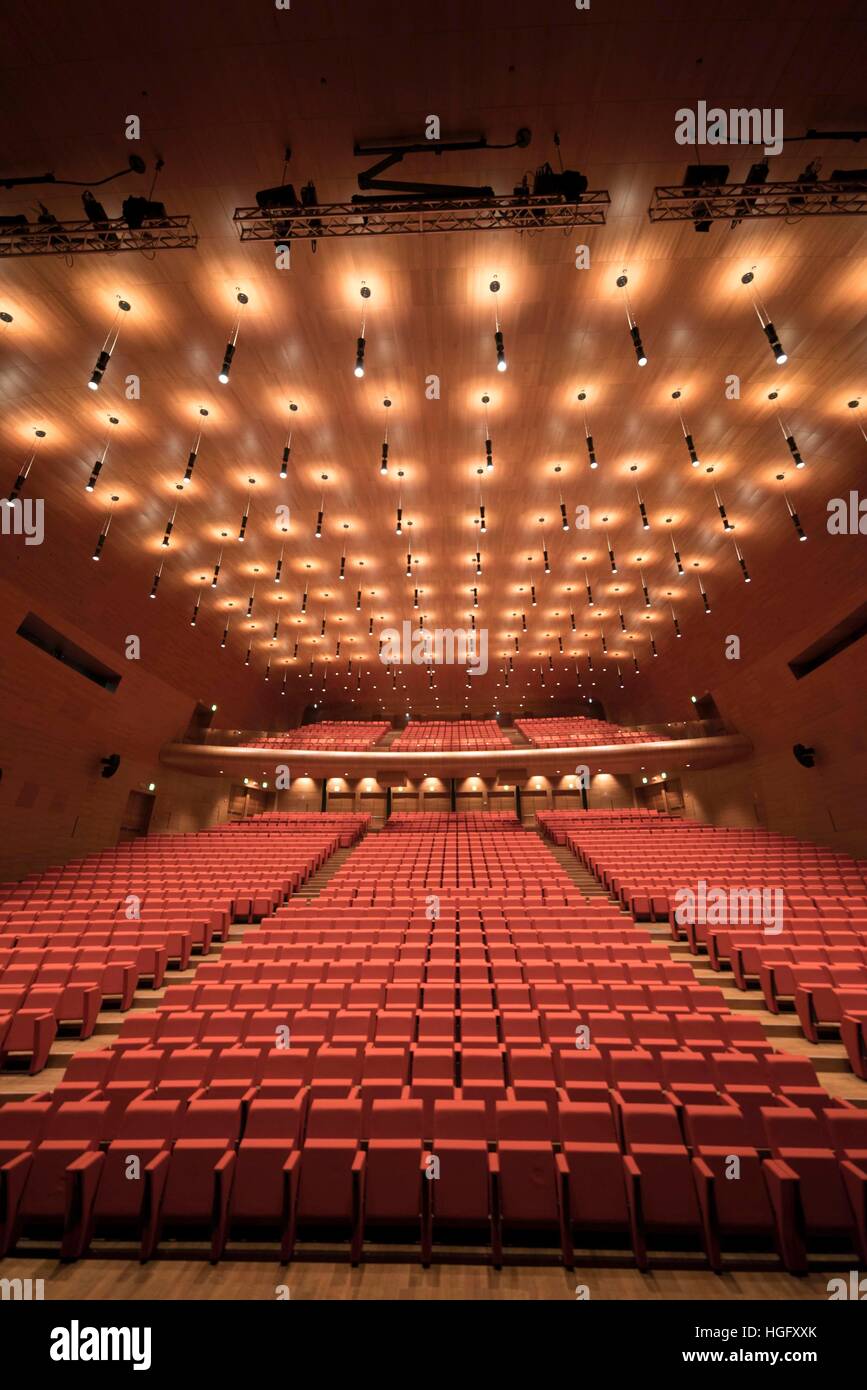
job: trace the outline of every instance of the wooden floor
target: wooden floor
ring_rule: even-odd
[[[634,1269],[563,1268],[506,1268],[498,1272],[484,1265],[443,1265],[424,1270],[417,1264],[365,1264],[353,1270],[347,1263],[297,1262],[285,1267],[276,1262],[225,1261],[214,1267],[204,1261],[161,1259],[141,1265],[134,1260],[88,1259],[64,1266],[51,1259],[19,1259],[0,1260],[0,1278],[44,1279],[46,1300],[261,1300],[281,1297],[296,1300],[495,1301],[576,1300],[578,1286],[586,1286],[591,1300],[828,1300],[827,1282],[835,1275],[848,1278],[847,1265],[799,1278],[781,1273],[758,1271],[728,1273],[718,1276],[706,1271],[660,1270],[643,1275]]]

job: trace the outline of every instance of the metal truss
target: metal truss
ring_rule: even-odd
[[[727,221],[745,221],[755,218],[780,218],[867,215],[867,178],[854,177],[850,180],[799,183],[795,181],[757,184],[732,184],[702,188],[686,188],[682,186],[663,186],[655,188],[648,214],[651,222],[681,221],[700,222]]]
[[[0,257],[83,254],[88,253],[112,254],[135,251],[150,251],[195,248],[199,239],[188,214],[149,222],[139,229],[132,230],[120,219],[110,220],[98,226],[88,220],[30,224],[17,226],[0,226]]]
[[[421,234],[468,231],[539,231],[605,224],[610,198],[606,190],[584,192],[579,202],[566,202],[558,195],[517,197],[425,199],[413,198],[340,203],[280,209],[238,208],[233,215],[243,241],[270,241],[274,242],[313,241],[328,237]]]

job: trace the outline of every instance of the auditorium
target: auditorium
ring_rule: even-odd
[[[0,1299],[63,1307],[100,1343],[100,1317],[137,1333],[182,1304],[225,1306],[307,1301],[573,1302],[595,1307],[651,1308],[675,1358],[724,1321],[763,1329],[738,1360],[830,1301],[858,1301],[867,1266],[867,202],[864,10],[857,5],[598,0],[274,3],[149,0],[145,7],[6,0],[0,19]],[[810,1359],[779,1336],[766,1354]],[[156,1330],[151,1372],[166,1368]]]

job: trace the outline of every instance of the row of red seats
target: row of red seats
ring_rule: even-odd
[[[197,836],[155,837],[101,852],[69,866],[51,869],[0,890],[0,1012],[12,1015],[0,1047],[0,1067],[25,1059],[32,1074],[45,1066],[59,1028],[73,1026],[81,1038],[92,1036],[100,1009],[109,999],[123,1011],[132,1007],[134,991],[148,981],[157,989],[170,962],[187,969],[192,949],[208,952],[214,940],[225,936],[231,921],[252,920],[274,911],[338,846],[340,839],[326,816],[300,826],[269,827],[253,840],[235,825]],[[355,836],[367,829],[368,817],[343,818],[342,834]]]
[[[533,746],[558,748],[612,745],[661,741],[662,735],[641,732],[603,720],[579,716],[565,717],[515,719],[515,727]]]
[[[867,1115],[847,1109],[814,1112],[789,1105],[764,1109],[767,1153],[756,1147],[741,1110],[733,1104],[675,1106],[665,1102],[579,1102],[497,1101],[492,1141],[485,1106],[471,1100],[435,1100],[427,1117],[420,1100],[308,1100],[303,1093],[292,1101],[172,1100],[142,1099],[129,1105],[115,1134],[108,1129],[109,1106],[99,1099],[61,1104],[55,1111],[34,1102],[0,1110],[0,1156],[6,1176],[6,1200],[0,1222],[0,1257],[23,1236],[60,1239],[64,1258],[80,1258],[96,1237],[134,1237],[145,1260],[169,1237],[209,1237],[211,1258],[218,1260],[233,1237],[254,1235],[278,1240],[282,1259],[292,1259],[298,1239],[327,1232],[348,1238],[353,1263],[362,1259],[364,1242],[399,1230],[418,1246],[423,1263],[457,1231],[478,1233],[499,1266],[507,1248],[547,1231],[572,1268],[576,1244],[630,1247],[640,1268],[647,1268],[651,1249],[670,1247],[673,1239],[705,1254],[712,1269],[723,1270],[726,1250],[757,1242],[793,1272],[806,1272],[809,1246],[830,1241],[866,1260]]]

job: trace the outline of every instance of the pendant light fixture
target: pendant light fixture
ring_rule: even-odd
[[[92,557],[93,561],[100,561],[103,547],[111,524],[113,507],[114,503],[119,500],[118,495],[112,495],[109,508],[102,526]]]
[[[691,464],[692,468],[698,468],[700,464],[692,435],[689,431],[684,418],[682,410],[678,403],[677,411],[681,427]],[[682,393],[679,389],[672,393],[672,398],[675,402],[679,402]]]
[[[191,481],[195,464],[197,460],[201,442],[202,431],[201,426],[190,451],[183,480],[178,486],[180,490]],[[200,417],[206,418],[209,413],[207,409],[203,407],[199,411]]]
[[[111,326],[106,337],[87,385],[93,391],[98,390],[111,359],[112,354],[117,343],[120,329],[120,313],[129,313],[131,306],[127,301],[118,297],[118,306]]]
[[[19,497],[28,477],[38,452],[41,440],[46,437],[46,431],[42,429],[35,429],[36,441],[27,459],[20,469],[8,498],[9,505],[14,503]]]
[[[365,374],[366,324],[366,302],[371,296],[371,290],[363,281],[360,290],[360,295],[364,303],[360,334],[357,340],[356,356],[354,374],[356,378],[363,378]]]
[[[487,408],[490,403],[490,396],[486,392],[481,398],[484,410],[485,454],[485,471],[489,473],[493,472],[494,464],[492,449],[492,442],[489,425],[488,412]]]
[[[392,404],[390,398],[386,397],[382,402],[386,412],[384,424],[384,435],[382,447],[380,470],[381,475],[385,475],[388,470],[388,455],[389,451],[388,436],[388,411]]]
[[[228,384],[237,342],[243,310],[249,301],[248,296],[236,286],[236,298],[239,306],[236,318],[227,343],[224,356],[218,376],[218,381],[224,385]]]
[[[624,298],[628,325],[637,360],[639,367],[644,367],[647,363],[647,356],[642,341],[637,322],[633,313],[627,289],[628,277],[625,269],[617,279],[616,285],[624,291]]]
[[[499,318],[495,299],[494,304],[495,331],[496,365],[498,372],[505,372],[507,368],[503,334],[501,330]],[[494,296],[499,293],[501,286],[499,280],[495,276],[490,283],[489,289]]]
[[[753,268],[741,277],[741,283],[750,287],[751,298],[761,326],[778,366],[784,365],[788,359],[769,314],[754,285],[755,276]]]
[[[282,454],[279,478],[285,480],[287,477],[291,453],[292,435],[291,422]],[[290,402],[289,408],[290,412],[297,412],[298,408],[297,404]]]
[[[101,452],[93,465],[88,481],[85,486],[85,490],[92,493],[94,491],[108,453],[111,435],[111,427],[115,427],[119,423],[118,417],[108,416],[110,428]]]
[[[598,466],[593,437],[590,431],[586,408],[585,406],[583,413],[585,439],[589,460],[589,465],[591,470],[596,470]],[[577,399],[582,403],[586,401],[587,392],[584,390],[579,391]]]

